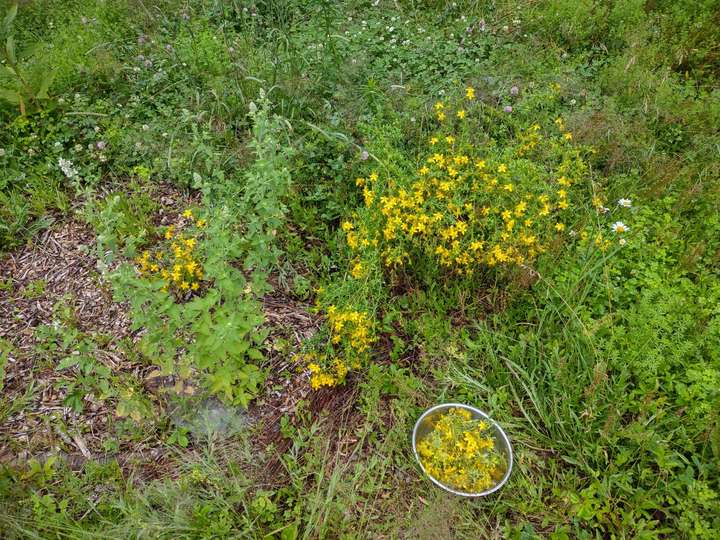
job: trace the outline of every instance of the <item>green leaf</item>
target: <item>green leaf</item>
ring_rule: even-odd
[[[280,540],[296,540],[298,537],[298,523],[293,523],[285,528],[280,535]]]
[[[63,401],[64,405],[71,408],[76,412],[82,412],[83,408],[82,398],[83,398],[82,394],[76,390],[67,395]]]
[[[8,36],[6,42],[5,47],[7,58],[10,64],[14,65],[18,63],[17,62],[15,51],[15,42],[13,36]]]
[[[13,23],[16,17],[18,9],[18,3],[16,2],[9,8],[3,22],[3,29],[4,33],[9,33],[11,29]]]
[[[224,366],[216,371],[216,372],[208,376],[209,391],[214,394],[224,397],[227,401],[232,401],[235,377],[231,368]]]
[[[22,99],[20,93],[16,91],[3,88],[0,88],[0,98],[14,105],[18,105]]]
[[[79,356],[67,356],[58,363],[56,370],[60,371],[72,367],[76,366],[80,360]]]
[[[40,99],[45,99],[49,96],[47,93],[55,77],[56,73],[52,70],[50,71],[44,72],[38,89],[36,93],[36,97]]]

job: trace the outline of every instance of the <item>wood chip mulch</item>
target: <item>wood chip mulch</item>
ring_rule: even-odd
[[[78,414],[63,405],[63,393],[55,384],[64,376],[54,369],[55,357],[39,350],[35,332],[41,325],[58,326],[61,310],[70,314],[77,329],[91,334],[108,336],[108,343],[98,352],[97,359],[115,372],[133,368],[119,350],[118,341],[132,336],[126,306],[113,301],[108,285],[104,283],[96,270],[95,236],[88,226],[71,220],[45,231],[30,244],[0,260],[0,280],[4,284],[0,293],[0,337],[11,345],[6,365],[3,394],[8,403],[23,401],[25,395],[28,401],[0,424],[0,462],[22,458],[31,447],[55,450],[69,446],[86,457],[90,456],[94,434],[105,430],[104,425],[111,416],[102,403],[88,402],[82,414]]]

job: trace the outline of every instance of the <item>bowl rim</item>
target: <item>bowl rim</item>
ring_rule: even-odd
[[[413,429],[412,438],[412,448],[416,460],[426,477],[430,479],[437,486],[446,491],[459,496],[468,497],[481,497],[489,495],[497,491],[507,483],[511,474],[513,466],[513,449],[509,438],[500,425],[485,412],[473,406],[461,403],[441,403],[429,408],[418,418]],[[462,408],[473,412],[480,415],[492,424],[500,435],[508,450],[508,466],[505,474],[501,480],[493,487],[484,491],[476,493],[472,493],[455,490],[439,481],[427,472],[421,461],[416,448],[418,429],[421,423],[426,417],[439,409],[448,409],[450,408]]]

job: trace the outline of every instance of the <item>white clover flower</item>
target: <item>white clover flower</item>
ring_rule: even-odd
[[[61,170],[65,176],[69,179],[76,177],[78,173],[74,166],[72,162],[61,157],[58,160],[58,165]]]
[[[4,148],[0,148],[0,157],[1,157],[5,156],[6,152]]]
[[[621,238],[619,241],[619,245],[624,246],[626,244],[626,240],[625,238]]]
[[[624,222],[618,221],[611,225],[612,230],[616,233],[620,234],[629,231],[629,227],[628,227],[623,223]]]
[[[142,130],[144,131],[148,131],[150,129],[149,125],[145,124],[142,125]]]
[[[631,199],[623,198],[622,198],[618,200],[618,205],[625,208],[631,208],[632,204],[632,203]]]

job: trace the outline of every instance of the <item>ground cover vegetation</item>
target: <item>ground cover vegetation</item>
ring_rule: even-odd
[[[383,1],[269,0],[27,0],[2,2],[0,62],[0,528],[6,538],[712,538],[720,531],[720,171],[719,6],[716,0]],[[409,438],[415,420],[428,407],[444,401],[473,404],[500,422],[515,445],[514,469],[507,486],[486,499],[461,500],[434,487],[415,463]],[[488,445],[480,431],[456,448],[422,446],[423,458],[443,476],[449,462],[473,463],[468,447]],[[480,488],[488,478],[460,474],[452,481]]]

